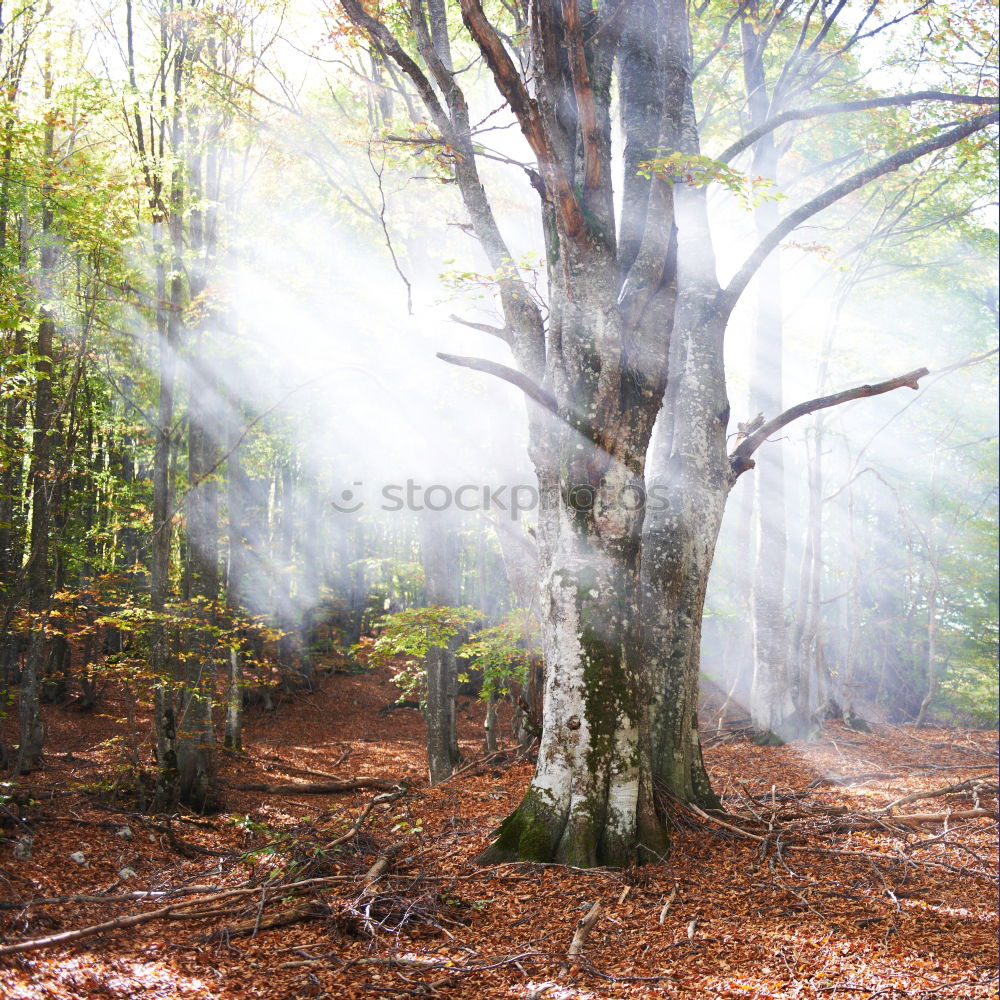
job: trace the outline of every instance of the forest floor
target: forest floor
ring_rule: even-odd
[[[315,693],[281,701],[273,713],[252,712],[246,730],[247,752],[224,760],[227,811],[213,816],[144,817],[121,798],[130,784],[130,754],[148,752],[123,735],[127,705],[108,698],[94,715],[50,706],[45,767],[20,783],[0,813],[0,996],[36,998],[457,998],[843,998],[850,1000],[997,997],[997,733],[879,726],[868,736],[830,723],[820,741],[760,749],[739,728],[706,732],[706,760],[727,815],[708,817],[674,807],[673,851],[665,863],[620,871],[541,866],[476,867],[473,860],[525,789],[532,767],[509,754],[483,760],[481,703],[468,703],[460,714],[461,746],[470,765],[446,783],[429,789],[425,775],[422,720],[413,709],[378,714],[396,695],[386,671],[325,677]],[[578,954],[567,956],[576,928],[598,901],[601,906]],[[308,783],[360,778],[357,789],[320,795]],[[270,791],[239,789],[251,783],[272,785]]]

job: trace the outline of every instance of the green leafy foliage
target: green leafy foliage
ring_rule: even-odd
[[[398,667],[392,679],[404,696],[423,702],[426,689],[425,657],[431,648],[447,649],[456,638],[482,619],[482,614],[471,607],[432,606],[408,609],[382,618],[377,636],[364,639],[351,650],[365,657],[370,666],[391,665]],[[511,694],[511,684],[525,684],[530,660],[539,654],[539,638],[537,622],[527,612],[519,611],[513,613],[498,624],[475,631],[455,650],[455,654],[467,663],[469,671],[481,672],[483,680],[480,696],[486,700]],[[468,673],[462,673],[459,679],[468,680]]]
[[[516,611],[497,625],[476,632],[458,651],[458,655],[468,660],[471,667],[482,672],[483,680],[481,695],[484,699],[500,697],[509,694],[512,681],[521,684],[526,683],[531,659],[539,654],[540,639],[537,622],[534,617],[523,611]]]
[[[431,648],[445,649],[454,638],[481,618],[481,613],[470,607],[431,606],[407,609],[385,617],[379,623],[377,636],[365,638],[351,650],[363,656],[371,666],[396,665],[400,668],[391,680],[402,691],[402,697],[413,697],[424,703],[426,690],[426,674],[423,660]],[[396,662],[402,658],[402,665]]]
[[[672,184],[683,183],[696,187],[704,187],[715,183],[734,195],[746,210],[750,210],[765,201],[775,201],[784,197],[780,192],[776,191],[772,180],[761,176],[752,176],[736,170],[726,164],[705,155],[690,155],[673,151],[657,158],[639,163],[639,174],[648,179],[655,177]]]

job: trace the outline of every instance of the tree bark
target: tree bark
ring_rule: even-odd
[[[156,802],[160,809],[174,808],[180,799],[178,744],[181,734],[181,707],[183,671],[171,649],[172,630],[167,623],[167,604],[170,592],[170,565],[173,528],[174,460],[176,450],[173,432],[178,353],[181,339],[181,313],[184,301],[183,264],[183,215],[184,199],[182,171],[177,165],[170,179],[168,204],[160,203],[164,180],[152,167],[146,179],[153,213],[153,251],[156,262],[156,316],[159,382],[153,474],[153,511],[150,562],[150,610],[155,621],[150,631],[150,666],[154,681],[154,730],[158,770]],[[182,156],[183,132],[181,101],[184,79],[184,51],[174,51],[159,79],[161,107],[170,107],[170,120],[160,122],[161,145],[169,132],[170,147],[176,157]],[[172,34],[164,13],[159,24],[161,47],[169,53]],[[129,5],[129,52],[132,52],[131,9]],[[168,83],[173,90],[168,99]],[[172,268],[168,279],[168,259]]]
[[[423,710],[426,725],[429,778],[432,786],[451,776],[460,761],[456,729],[456,704],[458,684],[458,668],[455,651],[461,643],[461,636],[455,636],[446,648],[431,647],[425,657],[427,695]],[[428,510],[423,513],[421,521],[421,551],[425,580],[425,596],[428,604],[449,607],[459,606],[460,598],[460,553],[457,531],[449,524],[445,514]]]
[[[495,844],[479,858],[484,864],[516,858],[539,861],[557,860],[574,866],[623,865],[640,858],[662,857],[667,849],[666,835],[653,807],[648,708],[649,694],[640,641],[639,542],[642,510],[628,511],[620,502],[625,491],[641,497],[642,478],[614,464],[588,484],[586,466],[601,459],[590,449],[583,449],[579,461],[569,463],[558,479],[553,475],[541,480],[540,520],[545,687],[543,729],[535,775],[522,803],[501,827]]]
[[[244,503],[246,491],[245,474],[243,470],[240,437],[241,430],[236,419],[238,412],[230,415],[229,457],[227,463],[227,500],[229,559],[226,580],[226,603],[231,615],[240,615],[245,564]],[[226,718],[224,734],[224,747],[233,750],[242,750],[242,714],[244,687],[243,672],[243,644],[238,636],[234,636],[229,653],[229,671],[226,702]]]
[[[212,811],[221,803],[217,772],[216,737],[212,717],[217,666],[213,629],[218,620],[216,603],[219,596],[219,557],[218,550],[219,510],[218,485],[214,475],[218,460],[217,428],[221,426],[218,384],[205,373],[207,324],[200,320],[188,334],[188,390],[187,409],[189,486],[184,497],[186,512],[185,598],[194,624],[187,632],[185,656],[178,672],[183,685],[177,693],[178,728],[176,746],[179,799],[199,811]],[[188,267],[188,299],[197,302],[206,289],[216,247],[216,228],[212,221],[215,212],[205,213],[202,203],[214,204],[218,197],[212,130],[208,129],[208,153],[201,151],[203,121],[199,107],[187,108],[185,138],[188,148],[188,197],[191,207],[187,215],[187,242],[192,260]],[[175,238],[175,254],[180,260],[180,248]]]

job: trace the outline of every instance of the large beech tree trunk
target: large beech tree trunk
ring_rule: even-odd
[[[585,47],[577,18],[592,17],[572,3],[533,7],[533,45],[551,74],[536,83],[536,103],[518,115],[538,154],[550,200],[545,216],[552,304],[542,362],[520,344],[515,323],[514,352],[528,374],[542,381],[545,412],[533,413],[531,451],[539,482],[539,558],[545,678],[543,727],[536,772],[524,799],[482,859],[556,860],[573,865],[621,865],[664,856],[669,841],[654,804],[650,704],[653,693],[643,645],[641,567],[645,456],[665,385],[667,342],[675,303],[673,193],[670,185],[627,170],[619,244],[613,205],[610,164],[610,87],[615,55],[622,75],[622,125],[626,135],[626,158],[634,166],[677,138],[688,83],[686,34],[679,28],[680,3],[636,3],[619,52],[609,37]],[[491,39],[472,3],[463,5],[466,24],[487,50]],[[494,50],[487,57],[503,90],[505,67]]]
[[[485,860],[516,857],[535,860],[557,859],[571,865],[626,864],[643,848],[646,859],[664,854],[667,839],[653,807],[651,746],[648,739],[649,691],[642,658],[639,559],[641,508],[631,511],[621,505],[623,491],[641,497],[642,478],[618,464],[604,462],[594,449],[581,446],[578,460],[541,482],[540,520],[542,608],[545,666],[544,720],[536,773],[523,802],[502,827],[496,844],[483,856]],[[594,462],[607,467],[595,477]]]

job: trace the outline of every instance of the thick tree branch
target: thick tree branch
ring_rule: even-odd
[[[499,91],[507,101],[520,124],[521,128],[535,155],[540,160],[548,159],[548,147],[537,106],[529,94],[526,85],[497,32],[486,16],[479,0],[460,0],[463,20],[473,39],[480,49],[492,73]]]
[[[1000,112],[995,111],[973,118],[946,132],[900,151],[862,170],[807,202],[784,218],[774,229],[763,238],[744,264],[719,296],[718,307],[728,313],[732,309],[756,272],[768,255],[780,244],[782,240],[811,217],[879,177],[900,169],[928,154],[948,147],[1000,121]]]
[[[524,81],[505,47],[502,39],[484,13],[480,0],[461,0],[463,21],[491,70],[497,88],[507,101],[518,120],[522,132],[537,159],[549,196],[553,198],[561,216],[564,230],[569,236],[576,236],[585,231],[585,220],[578,198],[565,174],[555,167],[552,143],[546,131],[537,102],[531,97]]]
[[[527,290],[509,266],[512,258],[495,218],[477,169],[466,99],[449,68],[446,33],[435,42],[428,30],[421,5],[415,2],[410,5],[411,22],[421,53],[444,96],[446,106],[442,104],[431,81],[385,25],[367,12],[359,0],[341,0],[341,6],[352,22],[369,36],[413,83],[442,139],[455,153],[455,176],[475,233],[494,270],[512,273],[499,279],[500,292],[506,318],[511,328],[511,344],[521,363],[532,372],[543,370],[545,353],[543,323],[537,307],[532,304]],[[520,85],[529,110],[534,107],[512,62],[509,68]],[[489,31],[494,31],[479,8],[479,14]],[[502,43],[497,37],[496,43],[506,58]],[[511,95],[501,86],[501,91],[509,101]],[[544,139],[539,121],[538,134]]]
[[[809,108],[791,109],[780,113],[765,121],[732,144],[715,159],[727,163],[768,134],[787,123],[821,116],[832,115],[896,106],[904,106],[927,101],[933,101],[980,106],[994,106],[1000,103],[999,98],[956,94],[938,91],[922,91],[908,94],[818,105]]]
[[[568,39],[568,57],[582,140],[584,165],[584,184],[587,189],[597,189],[601,180],[600,138],[598,129],[596,107],[590,81],[583,34],[580,27],[578,1],[574,0],[561,0]]]
[[[438,352],[436,356],[447,363],[492,375],[515,386],[531,399],[555,415],[560,416],[558,405],[554,397],[525,374],[503,364],[480,358],[459,356]]]
[[[526,396],[565,423],[582,436],[608,455],[615,455],[617,440],[614,435],[600,434],[586,418],[577,412],[561,410],[555,397],[525,374],[506,365],[481,358],[451,355],[439,352],[435,355],[447,363],[492,375],[520,389]]]
[[[449,92],[455,84],[451,73],[442,56],[434,46],[420,0],[409,0],[409,20],[417,41],[418,50],[432,74],[439,88],[448,101]],[[444,56],[449,54],[446,49]],[[447,42],[447,34],[444,41]]]
[[[450,314],[449,319],[454,322],[467,327],[490,335],[496,337],[509,345],[512,343],[512,336],[509,327],[499,327],[484,323],[464,319],[454,314]]]
[[[735,482],[742,473],[754,467],[751,455],[771,436],[793,421],[808,414],[853,400],[878,395],[903,387],[918,389],[919,380],[929,374],[928,368],[921,368],[878,384],[866,384],[834,394],[800,403],[763,424],[744,439],[730,455],[731,481]]]
[[[428,110],[435,125],[446,139],[451,142],[451,123],[435,92],[431,83],[414,60],[408,55],[390,31],[380,21],[368,14],[359,0],[341,0],[341,5],[352,22],[360,28],[394,60],[400,68],[411,80]]]

